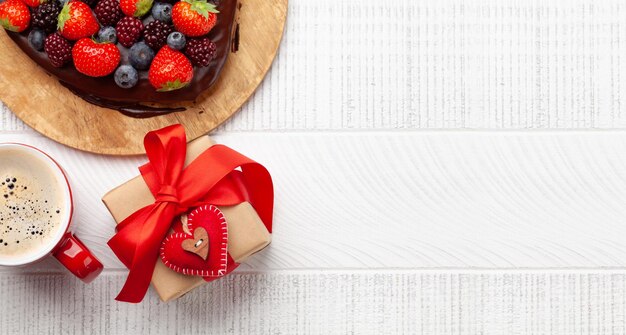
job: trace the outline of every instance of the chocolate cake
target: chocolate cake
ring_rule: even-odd
[[[237,28],[235,22],[236,12],[238,8],[237,0],[209,1],[214,4],[218,11],[216,25],[204,37],[208,37],[216,46],[213,57],[207,67],[193,66],[193,79],[186,86],[176,90],[161,92],[154,88],[148,79],[149,71],[137,69],[139,79],[135,86],[130,88],[123,88],[117,85],[113,73],[100,77],[92,77],[79,72],[71,62],[61,67],[55,67],[44,50],[37,51],[29,40],[29,34],[32,29],[32,25],[27,29],[21,32],[14,32],[8,31],[9,36],[25,53],[47,72],[57,78],[67,88],[84,99],[97,105],[117,110],[134,117],[148,117],[185,109],[181,107],[181,102],[193,101],[215,83],[225,63],[230,52]],[[115,44],[119,50],[121,58],[119,65],[129,64],[129,48],[121,45],[119,41]],[[148,11],[147,15],[140,17],[145,26],[156,19]],[[177,28],[170,23],[171,28],[174,32]],[[96,6],[95,2],[92,7]]]

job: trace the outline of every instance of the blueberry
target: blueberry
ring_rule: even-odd
[[[114,44],[117,43],[117,34],[115,28],[113,27],[107,26],[109,27],[104,27],[99,30],[97,40],[100,43],[105,43],[109,42]]]
[[[182,33],[178,32],[171,32],[167,39],[167,43],[169,47],[176,50],[180,50],[184,48],[186,43],[186,41],[185,37]]]
[[[134,45],[130,48],[129,59],[130,64],[135,68],[139,70],[147,70],[149,67],[155,55],[154,51],[143,42],[139,42]]]
[[[121,65],[116,71],[114,75],[114,79],[117,85],[122,88],[130,88],[134,87],[137,83],[139,78],[138,73],[136,69],[129,65]]]
[[[28,40],[30,44],[35,50],[39,51],[43,50],[44,46],[45,35],[42,30],[38,29],[34,29],[29,33],[28,38]]]
[[[172,16],[172,5],[168,3],[162,3],[158,2],[160,3],[155,3],[155,4],[152,9],[152,15],[154,19],[168,23],[171,22]]]

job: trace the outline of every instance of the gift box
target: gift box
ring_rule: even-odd
[[[249,201],[230,206],[217,206],[225,218],[228,230],[227,244],[230,257],[237,263],[243,262],[251,255],[265,248],[271,242],[271,236],[267,226],[261,219]],[[102,199],[114,219],[118,224],[144,207],[155,203],[155,197],[141,175],[108,192]],[[166,266],[162,260],[158,258],[151,279],[151,283],[155,290],[163,301],[168,301],[178,298],[201,285],[207,282],[203,277],[183,274],[175,271]],[[200,155],[215,144],[207,135],[187,144],[185,163],[185,168]]]

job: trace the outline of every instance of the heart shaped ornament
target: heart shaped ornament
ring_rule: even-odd
[[[160,251],[161,259],[166,266],[174,271],[187,275],[207,277],[220,277],[228,273],[229,258],[227,250],[228,242],[228,227],[223,213],[216,207],[212,205],[206,205],[197,208],[190,213],[187,220],[181,220],[182,224],[187,226],[182,229],[168,236],[162,243]]]

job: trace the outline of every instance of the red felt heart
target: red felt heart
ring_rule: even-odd
[[[229,256],[227,251],[228,239],[228,232],[227,223],[221,211],[213,205],[207,205],[196,208],[188,216],[187,226],[189,233],[179,231],[170,235],[163,241],[160,253],[163,263],[172,270],[187,275],[193,275],[205,277],[218,277],[227,274]],[[208,242],[208,255],[202,250]],[[208,234],[208,241],[204,240]]]

